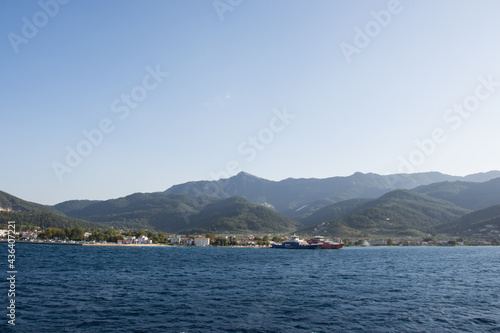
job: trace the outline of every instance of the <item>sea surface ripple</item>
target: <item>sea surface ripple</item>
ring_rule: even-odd
[[[8,284],[5,278],[1,279],[3,321],[0,325],[0,331],[33,332],[342,332],[500,332],[500,247],[381,247],[299,251],[273,249],[217,248],[145,247],[136,248],[57,246],[18,244],[16,248],[16,326],[7,325],[6,313]],[[7,277],[7,245],[2,243],[0,250],[6,259],[1,261],[0,273]]]

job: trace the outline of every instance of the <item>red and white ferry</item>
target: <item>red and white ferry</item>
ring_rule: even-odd
[[[308,240],[308,244],[313,245],[317,245],[322,244],[321,248],[319,249],[341,249],[344,245],[344,243],[339,243],[326,239],[322,236],[314,236],[313,238]]]

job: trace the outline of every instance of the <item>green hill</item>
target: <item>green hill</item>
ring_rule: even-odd
[[[354,229],[347,226],[340,220],[331,220],[333,221],[323,222],[319,225],[306,227],[298,231],[302,235],[310,237],[315,236],[325,236],[333,238],[333,239],[338,238],[344,239],[345,238],[364,238],[369,236],[366,232]]]
[[[315,229],[321,233],[327,233],[332,236],[343,237],[357,235],[364,236],[373,235],[414,236],[430,233],[435,233],[438,226],[455,221],[470,211],[457,206],[449,202],[406,190],[395,190],[377,199],[366,202],[358,206],[354,205],[352,213],[345,217],[325,223],[321,225],[307,228],[308,232]],[[347,233],[334,235],[329,233],[336,230]]]
[[[318,210],[309,216],[304,219],[300,220],[304,226],[310,226],[319,224],[323,222],[328,221],[339,219],[346,217],[355,212],[362,206],[367,203],[374,199],[364,199],[360,198],[358,199],[351,199],[332,204],[322,208]]]
[[[59,214],[48,211],[47,211],[33,213],[21,212],[0,212],[0,229],[6,229],[6,225],[8,221],[16,221],[17,231],[21,228],[24,230],[28,229],[49,228],[49,227],[62,229],[65,228],[73,228],[79,226],[83,228],[101,228],[106,227],[100,223],[94,223],[79,219],[70,218]]]
[[[70,216],[104,224],[109,226],[136,229],[153,229],[166,232],[177,232],[182,229],[186,228],[190,216],[200,212],[203,207],[217,199],[204,196],[195,197],[188,195],[181,195],[161,193],[137,193],[125,197],[103,201],[74,201],[66,202],[56,205],[55,208],[60,210]]]
[[[79,226],[87,228],[98,227],[101,225],[78,219],[68,217],[51,207],[38,204],[26,201],[11,195],[5,192],[0,191],[0,207],[3,209],[0,212],[0,226],[5,229],[5,227],[8,221],[16,221],[17,230],[21,228],[25,229],[38,227],[39,228],[55,227],[60,228],[70,227],[71,228]]]
[[[295,231],[296,227],[293,221],[269,208],[262,206],[253,204],[244,198],[240,197],[231,197],[208,205],[199,213],[190,217],[190,228],[183,231],[182,233],[205,233],[209,232],[218,233],[231,233],[235,234],[248,233],[258,234],[271,233],[282,233]]]
[[[66,201],[53,206],[54,208],[55,209],[65,214],[69,215],[74,214],[85,209],[87,207],[93,204],[100,202],[101,201],[93,200],[95,201],[89,200],[69,200],[71,201]]]
[[[470,212],[449,202],[406,190],[396,190],[366,204],[356,213],[344,219],[343,222],[346,226],[374,234],[382,233],[385,234],[410,234],[416,231],[426,233],[433,233],[439,225],[451,222]]]
[[[17,212],[27,212],[31,213],[47,211],[54,211],[50,206],[46,206],[39,204],[26,201],[16,197],[6,192],[0,191],[0,207],[4,210],[9,210]]]
[[[121,198],[103,201],[78,201],[64,202],[54,207],[70,216],[104,224],[108,226],[121,227],[136,229],[153,229],[170,233],[191,232],[203,233],[210,232],[222,233],[226,232],[235,233],[265,233],[291,231],[296,230],[295,223],[271,209],[258,205],[253,204],[241,197],[236,197],[225,199],[218,199],[213,197],[157,193],[138,193]]]
[[[492,231],[496,230],[500,232],[500,203],[471,213],[461,217],[458,221],[444,225],[439,228],[440,232],[456,235],[465,236],[477,235],[486,236],[493,235]],[[496,233],[494,236],[499,237]]]
[[[287,210],[281,213],[294,220],[299,221],[303,220],[318,210],[322,208],[330,205],[336,202],[330,199],[324,199],[322,200],[318,200],[308,204],[301,206],[297,208]]]
[[[146,229],[176,233],[188,229],[197,228],[200,232],[263,233],[273,233],[290,232],[296,229],[294,222],[271,209],[251,203],[244,198],[238,197],[220,200],[212,197],[157,193],[137,193],[125,197],[103,201],[75,200],[64,202],[51,207],[30,203],[0,191],[0,202],[3,208],[8,208],[16,211],[6,212],[0,212],[0,224],[4,224],[8,221],[15,220],[18,226],[22,225],[45,228],[50,227],[62,228],[80,226],[84,228],[115,228]]]
[[[447,182],[443,182],[417,187],[413,191],[424,194],[451,202],[458,206],[468,209],[475,210],[482,209],[500,203],[500,178],[497,178],[481,183],[464,182],[460,181]]]

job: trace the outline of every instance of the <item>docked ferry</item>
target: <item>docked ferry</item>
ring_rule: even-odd
[[[330,240],[328,240],[321,236],[314,236],[313,238],[307,241],[308,244],[313,245],[321,245],[320,249],[341,249],[344,245],[344,243],[337,243]]]
[[[297,236],[294,235],[288,240],[279,244],[272,244],[271,246],[272,248],[289,249],[319,249],[324,244],[308,244],[305,240],[301,239]]]

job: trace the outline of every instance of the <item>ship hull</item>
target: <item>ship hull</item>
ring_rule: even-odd
[[[324,243],[323,244],[321,247],[321,249],[340,249],[345,245],[342,243],[334,244]]]
[[[330,240],[323,239],[325,238],[321,236],[317,236],[312,239],[308,240],[307,243],[311,245],[321,245],[320,249],[341,249],[344,245],[344,243],[337,243]]]
[[[272,248],[285,249],[320,249],[322,245],[321,244],[317,245],[304,245],[289,243],[284,243],[282,244],[272,244],[271,246]]]

